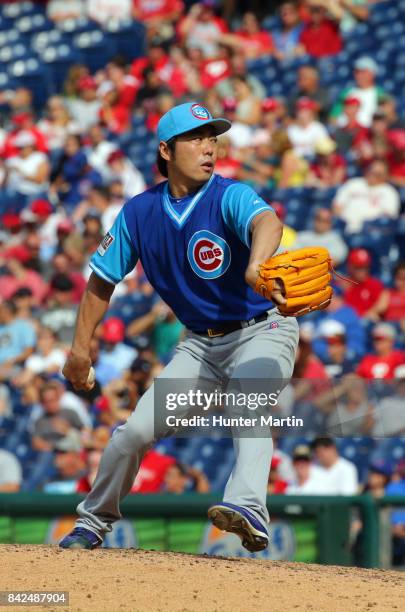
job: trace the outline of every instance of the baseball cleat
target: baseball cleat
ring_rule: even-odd
[[[263,550],[268,547],[269,539],[267,528],[256,519],[250,511],[245,508],[228,503],[223,503],[211,506],[208,511],[208,516],[214,525],[219,529],[227,532],[234,533],[240,537],[243,547],[250,552],[255,552]]]
[[[72,532],[67,535],[60,541],[59,546],[66,549],[93,549],[98,547],[102,545],[102,540],[93,532],[85,528],[81,527],[75,527]]]

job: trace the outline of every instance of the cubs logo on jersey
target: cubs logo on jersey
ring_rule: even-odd
[[[202,230],[195,233],[189,242],[187,254],[189,262],[193,271],[200,277],[208,280],[217,278],[225,273],[230,264],[231,258],[231,254],[230,247],[224,239],[207,230]]]
[[[210,114],[208,110],[202,106],[196,103],[192,105],[190,110],[194,117],[201,120],[206,120],[210,119]]]

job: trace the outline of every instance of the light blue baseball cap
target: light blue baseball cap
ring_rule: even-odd
[[[232,125],[230,121],[224,118],[213,118],[209,110],[197,102],[189,102],[174,107],[160,118],[157,129],[158,140],[166,142],[179,135],[206,125],[211,125],[215,128],[217,136],[229,130]]]

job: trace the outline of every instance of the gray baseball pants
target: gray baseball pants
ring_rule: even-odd
[[[281,316],[275,308],[269,311],[267,320],[220,337],[210,338],[187,332],[185,339],[180,343],[172,360],[163,370],[159,378],[174,379],[218,379],[282,379],[286,382],[291,378],[298,341],[298,325],[295,318]],[[130,491],[143,456],[152,443],[170,432],[169,428],[164,431],[155,432],[154,405],[154,383],[144,394],[126,423],[115,430],[103,454],[97,475],[91,491],[77,509],[79,516],[76,525],[88,528],[103,538],[104,534],[111,530],[111,524],[121,518],[120,502]],[[268,478],[273,448],[270,429],[268,437],[234,437],[235,463],[224,492],[224,501],[248,508],[258,519],[267,523],[269,519],[266,503]],[[177,410],[175,416],[181,416]]]

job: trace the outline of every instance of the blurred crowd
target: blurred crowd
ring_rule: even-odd
[[[127,419],[137,400],[170,359],[184,328],[151,287],[140,265],[116,287],[108,315],[97,330],[91,347],[97,382],[92,394],[75,393],[60,374],[73,336],[78,305],[90,274],[88,261],[125,201],[162,179],[155,164],[156,128],[160,117],[175,104],[192,99],[200,100],[215,114],[232,120],[232,129],[219,139],[218,173],[251,184],[285,222],[281,249],[326,245],[342,278],[337,277],[330,309],[300,320],[300,340],[293,380],[283,395],[281,414],[310,416],[305,434],[313,434],[312,423],[336,436],[401,437],[400,454],[369,465],[362,473],[339,453],[332,438],[320,438],[311,450],[307,445],[290,446],[289,454],[277,448],[269,478],[269,493],[354,494],[363,488],[378,497],[386,493],[404,493],[405,419],[405,121],[403,101],[381,85],[380,66],[372,53],[360,53],[351,61],[345,48],[351,32],[366,24],[376,3],[365,0],[312,0],[281,2],[272,15],[262,7],[230,1],[139,0],[114,2],[107,0],[48,1],[45,14],[57,25],[65,20],[89,17],[103,27],[111,20],[135,19],[145,25],[146,45],[143,57],[115,57],[93,74],[85,64],[71,65],[62,90],[49,96],[45,106],[37,107],[31,88],[0,89],[0,441],[0,490],[89,491],[102,452],[114,428]],[[179,455],[162,447],[148,450],[132,492],[206,492],[216,485],[196,464],[179,462]],[[341,57],[346,71],[338,89],[327,84],[322,69]],[[289,86],[274,95],[274,83],[280,73],[293,76]],[[396,537],[404,538],[404,515],[393,526]]]

